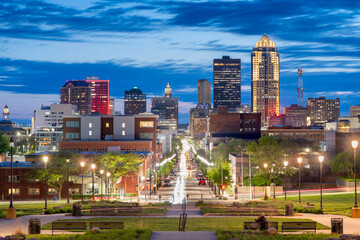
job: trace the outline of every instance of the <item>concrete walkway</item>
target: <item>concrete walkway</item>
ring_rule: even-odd
[[[163,231],[156,231],[154,232],[153,232],[150,238],[150,240],[170,240],[168,239],[175,240],[185,240],[189,239],[194,240],[194,239],[199,240],[215,240],[217,239],[216,232],[214,231],[195,231],[183,232]]]

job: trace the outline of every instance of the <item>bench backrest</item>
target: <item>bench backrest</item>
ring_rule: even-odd
[[[124,227],[124,222],[90,222],[90,229],[95,228],[93,227],[98,227],[100,229],[123,229]]]
[[[282,225],[282,229],[316,229],[316,222],[283,222]]]
[[[87,226],[86,222],[79,222],[81,221],[74,222],[62,221],[64,222],[56,221],[54,222],[52,222],[52,229],[66,230],[67,229],[82,229],[86,230],[87,228]]]

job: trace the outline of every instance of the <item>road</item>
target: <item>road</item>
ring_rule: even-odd
[[[161,200],[166,200],[171,199],[174,204],[181,204],[184,198],[188,198],[188,201],[195,202],[202,199],[205,200],[213,200],[214,198],[211,192],[211,188],[207,185],[199,185],[199,182],[196,176],[192,175],[188,169],[190,168],[189,163],[186,158],[186,154],[191,151],[190,146],[187,140],[182,140],[183,148],[181,151],[180,160],[179,166],[180,166],[179,170],[176,177],[171,186],[165,186],[160,189],[158,194],[161,195]]]

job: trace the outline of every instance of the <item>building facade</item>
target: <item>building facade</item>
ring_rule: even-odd
[[[137,87],[133,87],[130,91],[125,90],[124,99],[124,114],[127,115],[132,115],[146,112],[146,94],[143,94],[141,90]]]
[[[163,124],[164,125],[169,119],[172,126],[173,122],[177,123],[176,124],[176,130],[175,130],[177,133],[178,125],[178,98],[176,97],[172,97],[172,90],[170,85],[168,84],[165,89],[165,96],[163,97],[153,97],[152,100],[151,109],[151,113],[155,114],[159,116],[159,121],[165,120]]]
[[[340,116],[340,100],[339,98],[333,99],[327,99],[324,97],[320,97],[318,98],[309,98],[306,103],[309,110],[309,118],[310,116],[311,125],[319,125],[324,126],[325,122],[337,121]]]
[[[209,82],[205,79],[199,79],[198,82],[198,106],[207,106],[207,108],[211,108],[211,82]]]
[[[360,105],[356,105],[358,106],[350,106],[350,117],[358,117],[356,116],[360,115]]]
[[[213,62],[213,94],[214,106],[215,110],[218,106],[228,106],[229,109],[233,110],[237,107],[241,105],[241,59],[231,59],[230,56],[223,56],[222,59],[214,59]]]
[[[261,137],[261,113],[242,113],[228,112],[227,106],[219,106],[216,113],[210,113],[210,144],[217,145],[220,141],[229,140],[233,138],[248,140],[255,140]]]
[[[109,80],[99,80],[99,77],[87,77],[85,81],[86,81],[91,88],[91,112],[97,112],[104,115],[108,115],[110,113],[110,109],[109,107],[110,103],[109,90]]]
[[[92,92],[91,88],[87,82],[83,80],[73,80],[71,81],[67,81],[61,89],[60,103],[63,104],[71,104],[76,105],[78,110],[79,110],[79,114],[83,115],[90,114],[92,109],[92,98],[91,96]]]
[[[255,45],[251,54],[251,100],[252,112],[257,113],[261,113],[262,126],[266,125],[268,116],[279,115],[280,113],[280,107],[279,102],[280,98],[279,71],[280,57],[274,42],[265,34]]]
[[[320,141],[324,141],[324,129],[320,128],[302,127],[269,127],[268,129],[264,130],[261,131],[261,135],[264,136],[274,136],[275,138],[292,140],[297,141],[305,141],[313,143],[315,145],[319,145]]]

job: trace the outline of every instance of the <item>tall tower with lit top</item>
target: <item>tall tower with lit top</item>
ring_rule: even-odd
[[[9,109],[7,105],[6,104],[3,110],[3,120],[10,120],[10,114]]]
[[[256,44],[251,55],[251,100],[252,112],[257,113],[261,113],[261,118],[262,126],[266,126],[267,117],[280,114],[280,110],[279,99],[280,95],[279,86],[279,64],[280,60],[278,50],[275,46],[275,43],[265,34]]]

